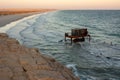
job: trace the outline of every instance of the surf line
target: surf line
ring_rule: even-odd
[[[13,27],[17,24],[23,21],[37,16],[42,15],[40,14],[36,14],[34,15],[28,16],[16,21],[10,22],[12,23],[6,24],[6,25],[1,27],[0,29],[0,33],[6,33],[9,29]]]

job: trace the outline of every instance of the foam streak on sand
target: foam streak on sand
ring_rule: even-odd
[[[24,20],[26,20],[34,17],[38,15],[41,15],[39,14],[35,14],[35,15],[24,17],[24,18],[10,23],[2,27],[0,27],[0,33],[6,33],[6,31],[13,27],[17,24]],[[18,14],[18,16],[19,16],[19,15]]]

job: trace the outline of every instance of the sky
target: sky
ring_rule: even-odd
[[[0,8],[38,8],[53,9],[115,9],[120,10],[120,0],[0,0]]]

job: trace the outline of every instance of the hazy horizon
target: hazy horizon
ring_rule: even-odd
[[[120,0],[104,0],[106,1],[100,0],[102,1],[98,0],[72,0],[74,1],[70,0],[69,1],[67,0],[66,1],[62,0],[57,1],[55,0],[49,0],[51,1],[43,0],[45,1],[39,0],[40,1],[36,0],[23,0],[25,1],[21,0],[11,0],[13,1],[7,0],[0,0],[0,8],[21,8],[19,9],[24,8],[29,8],[33,9],[37,8],[40,9],[38,8],[49,9],[84,9],[82,10],[91,9],[97,9],[97,10],[101,9],[99,10],[103,9],[103,10],[105,9],[110,10],[108,9],[117,10],[115,9],[119,10],[120,8]]]

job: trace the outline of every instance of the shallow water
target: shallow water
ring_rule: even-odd
[[[10,29],[7,32],[8,35],[20,41],[20,43],[28,47],[32,47],[39,48],[42,53],[46,55],[52,56],[54,58],[58,61],[67,66],[67,67],[72,69],[75,75],[80,77],[81,79],[82,80],[120,80],[120,11],[85,11],[73,10],[75,11],[69,10],[65,10],[67,11],[59,11],[51,12],[39,15],[36,16],[26,20],[24,20],[18,23]],[[64,34],[65,32],[69,32],[74,28],[87,28],[89,32],[89,33],[92,37],[91,42],[90,42],[86,39],[85,43],[74,43],[71,45],[69,39],[65,44],[64,39]]]

